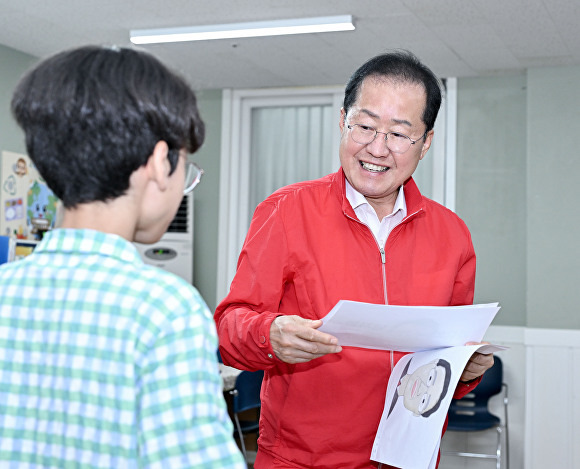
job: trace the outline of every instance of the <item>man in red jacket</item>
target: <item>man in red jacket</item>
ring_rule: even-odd
[[[411,177],[433,140],[433,127],[441,102],[440,84],[434,74],[409,52],[399,52],[379,55],[362,65],[347,83],[341,116],[340,171],[318,180],[294,184],[278,190],[257,207],[238,262],[238,269],[229,293],[216,310],[221,355],[225,363],[246,370],[264,369],[259,447],[255,468],[373,468],[379,465],[370,459],[372,445],[383,409],[388,380],[395,363],[405,354],[397,351],[379,351],[340,346],[335,337],[318,331],[321,320],[340,299],[399,305],[463,305],[472,303],[475,277],[475,255],[467,226],[452,212],[422,195]],[[493,356],[475,353],[466,367],[453,397],[460,398],[479,382],[479,378],[493,363]]]

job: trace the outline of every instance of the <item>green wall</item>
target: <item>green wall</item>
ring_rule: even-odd
[[[475,303],[485,303],[499,301],[502,307],[493,324],[525,326],[526,322],[526,113],[526,75],[487,78],[463,78],[458,80],[456,210],[467,224],[471,232],[477,257],[477,267]]]
[[[202,181],[194,191],[194,284],[206,301],[210,309],[214,310],[217,305],[215,304],[216,290],[218,242],[219,181],[221,142],[221,90],[205,90],[197,92],[199,108],[202,118],[206,125],[206,137],[203,145],[199,151],[190,158],[197,162],[204,170]]]
[[[37,60],[35,57],[22,53],[10,48],[0,45],[0,151],[6,150],[21,153],[25,153],[24,135],[19,128],[11,116],[10,107],[10,103],[14,89],[21,75]]]
[[[580,158],[578,150],[578,140],[580,136],[580,67],[538,69],[528,70],[528,81],[527,146],[528,150],[527,181],[528,238],[527,249],[528,266],[527,275],[527,325],[531,327],[572,328],[580,329],[580,314],[576,289],[580,279],[580,211],[577,204],[580,199]]]
[[[527,70],[523,75],[479,78],[463,78],[458,80],[457,212],[467,223],[472,233],[478,261],[475,302],[499,301],[503,307],[493,324],[560,329],[579,329],[580,325],[575,288],[580,278],[580,218],[576,204],[580,197],[580,159],[577,155],[576,144],[580,129],[580,91],[580,67],[547,67]]]

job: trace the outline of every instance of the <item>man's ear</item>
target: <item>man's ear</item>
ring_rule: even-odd
[[[171,167],[168,156],[169,149],[167,143],[164,141],[158,141],[155,146],[145,166],[149,177],[149,180],[157,185],[159,190],[165,191],[169,184],[168,180]]]
[[[430,147],[431,145],[434,133],[433,129],[427,133],[423,142],[419,159],[422,160],[425,155]]]

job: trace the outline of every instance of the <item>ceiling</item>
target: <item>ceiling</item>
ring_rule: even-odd
[[[580,0],[229,0],[19,0],[0,0],[0,44],[41,58],[66,48],[87,44],[130,46],[129,33],[130,29],[142,29],[352,14],[356,31],[229,40],[221,40],[142,46],[185,75],[197,89],[267,87],[344,84],[355,69],[369,57],[389,49],[402,48],[412,50],[441,77],[488,75],[534,67],[580,64]]]

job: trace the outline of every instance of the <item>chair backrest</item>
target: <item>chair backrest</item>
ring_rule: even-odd
[[[458,400],[452,400],[450,405],[449,412],[450,420],[457,415],[480,415],[489,413],[488,406],[489,399],[493,396],[500,393],[502,389],[503,373],[503,365],[500,359],[494,355],[494,365],[485,372],[480,383],[470,392],[462,398]]]
[[[477,399],[487,399],[501,392],[503,379],[503,365],[501,359],[494,355],[494,365],[485,372],[480,383],[471,393],[475,395]]]
[[[238,413],[250,409],[261,407],[260,392],[264,375],[264,371],[260,370],[255,372],[245,371],[241,372],[236,379],[235,390],[237,391],[233,393],[232,404],[232,408],[233,412]]]

